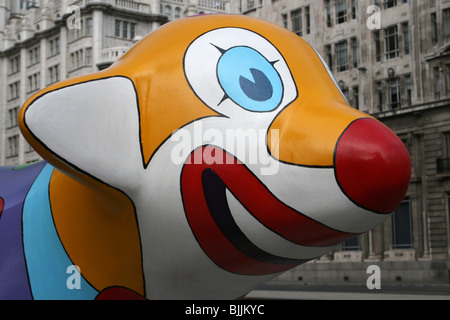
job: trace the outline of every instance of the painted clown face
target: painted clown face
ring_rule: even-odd
[[[77,213],[70,210],[55,219],[56,227],[74,262],[97,291],[112,285],[126,286],[150,298],[238,298],[261,283],[298,265],[327,253],[340,243],[367,231],[382,223],[403,199],[409,184],[410,162],[407,150],[393,132],[373,118],[349,106],[326,65],[314,49],[299,37],[275,25],[248,17],[229,15],[212,15],[187,18],[163,26],[142,40],[111,67],[101,72],[64,81],[49,87],[30,99],[21,112],[21,127],[27,140],[61,175],[79,183],[97,198],[102,218],[88,203],[82,211],[97,222],[92,226],[88,217],[82,225],[69,222]],[[125,211],[133,212],[127,216],[135,227],[109,229],[109,216],[120,215]],[[106,280],[90,271],[100,267],[110,270],[104,261],[117,264],[116,278]],[[95,264],[86,254],[97,246],[101,258]],[[135,269],[122,265],[128,258],[137,261]],[[131,257],[124,252],[139,252]],[[69,223],[75,232],[68,232]]]

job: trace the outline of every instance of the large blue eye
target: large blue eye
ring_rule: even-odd
[[[281,102],[283,94],[283,85],[279,75],[273,65],[276,62],[270,62],[258,52],[252,48],[240,46],[241,47],[234,47],[224,52],[218,63],[217,72],[219,82],[225,93],[225,97],[230,99],[245,109],[258,112],[267,112],[276,109]]]

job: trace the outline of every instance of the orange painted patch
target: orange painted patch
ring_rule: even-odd
[[[99,291],[112,286],[123,286],[144,295],[144,285],[142,269],[140,238],[133,204],[123,193],[110,189],[111,195],[99,192],[104,188],[93,189],[86,186],[56,170],[55,169],[50,184],[50,198],[54,221],[60,238],[64,247],[74,264],[80,267],[81,272],[88,282]]]

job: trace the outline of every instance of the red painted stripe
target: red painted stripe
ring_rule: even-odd
[[[267,274],[280,272],[290,269],[294,265],[283,265],[264,263],[248,257],[235,248],[219,229],[210,214],[203,191],[202,178],[203,171],[208,168],[214,170],[239,201],[246,207],[248,211],[267,227],[283,237],[295,243],[308,246],[331,246],[356,236],[355,234],[344,233],[325,226],[303,215],[289,207],[276,198],[262,183],[259,179],[250,172],[248,168],[232,156],[217,148],[212,153],[210,148],[200,148],[193,152],[190,159],[183,169],[181,184],[186,214],[191,227],[198,241],[207,254],[211,258],[220,266],[232,272],[243,274]],[[218,154],[222,154],[222,159]]]
[[[3,212],[4,202],[2,198],[0,196],[0,218],[2,213]]]
[[[127,288],[121,287],[111,287],[105,289],[99,293],[95,299],[96,300],[147,300],[146,298],[132,290]]]

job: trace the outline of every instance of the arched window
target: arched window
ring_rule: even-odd
[[[178,19],[181,18],[181,9],[180,7],[176,7],[174,13],[174,19]]]
[[[172,18],[172,7],[170,5],[166,5],[164,8],[164,14],[168,16],[169,20]]]

